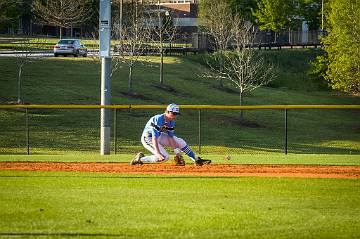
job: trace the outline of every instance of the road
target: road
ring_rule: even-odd
[[[27,52],[9,51],[0,51],[0,57],[32,57],[36,58],[41,57],[54,57],[54,55],[52,51],[34,52],[29,53]],[[88,54],[88,56],[94,56],[98,54],[98,51],[89,51]],[[70,57],[72,57],[71,55]]]

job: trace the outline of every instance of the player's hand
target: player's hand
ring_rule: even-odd
[[[156,154],[156,158],[157,157],[159,162],[166,160],[165,159],[165,158],[161,153],[157,153],[159,154]]]

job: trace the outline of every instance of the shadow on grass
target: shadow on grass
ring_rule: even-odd
[[[301,154],[329,154],[356,155],[360,155],[360,150],[356,149],[349,149],[337,147],[308,145],[304,146],[303,144],[289,144],[287,150],[288,153]],[[260,147],[246,145],[242,145],[241,148],[244,149],[251,151],[258,152],[279,153],[284,152],[285,154],[285,146],[276,146],[267,148],[259,146]]]

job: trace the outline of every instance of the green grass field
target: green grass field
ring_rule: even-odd
[[[202,54],[194,56],[168,57],[165,60],[165,83],[168,91],[158,87],[158,58],[152,57],[147,65],[137,65],[134,70],[133,90],[135,95],[126,95],[127,87],[127,68],[123,67],[113,75],[111,84],[112,104],[166,104],[173,102],[185,104],[237,105],[239,100],[237,91],[227,84],[225,89],[219,89],[216,82],[200,77],[203,66]],[[245,153],[280,153],[284,151],[284,112],[279,110],[267,110],[245,111],[245,121],[239,122],[239,111],[202,111],[202,153],[232,154]],[[89,58],[68,58],[48,58],[35,61],[24,67],[22,96],[25,102],[32,104],[100,104],[100,80],[99,65]],[[288,112],[289,139],[288,150],[292,153],[347,154],[360,154],[360,112],[355,110],[294,110]],[[265,55],[278,66],[278,78],[267,87],[263,87],[245,95],[245,105],[294,104],[360,104],[359,97],[345,95],[325,89],[320,83],[307,78],[308,61],[316,56],[316,50],[299,50],[264,51]],[[99,110],[29,110],[30,154],[58,154],[79,152],[98,152],[99,144]],[[0,154],[27,154],[25,119],[25,112],[20,110],[0,110]],[[142,149],[139,139],[143,126],[150,116],[160,112],[155,110],[149,111],[134,110],[130,111],[119,111],[117,125],[117,151],[121,153],[133,153]],[[17,71],[15,58],[0,58],[0,102],[4,104],[16,101],[17,93]],[[198,148],[198,111],[187,110],[178,118],[177,133],[196,149]],[[112,135],[112,150],[115,143]]]
[[[222,238],[357,238],[360,233],[360,180],[350,179],[330,179],[234,177],[213,177],[165,176],[62,172],[27,172],[1,170],[0,175],[0,238],[192,238],[201,239]],[[289,154],[284,156],[284,112],[271,110],[245,111],[245,122],[238,122],[239,112],[215,111],[202,111],[202,136],[201,155],[212,160],[216,164],[226,163],[243,164],[360,165],[360,111],[321,110],[289,111]],[[158,111],[118,111],[117,155],[99,156],[99,112],[92,110],[29,110],[30,155],[25,155],[27,151],[26,143],[25,112],[21,110],[0,110],[0,162],[129,162],[137,150],[143,150],[138,138],[147,119]],[[202,55],[166,58],[165,77],[166,91],[158,86],[157,58],[152,58],[149,65],[138,65],[134,72],[134,96],[127,96],[127,70],[125,66],[113,75],[111,87],[113,104],[166,104],[173,102],[184,104],[238,105],[238,93],[228,85],[220,90],[216,83],[200,77],[202,65]],[[23,96],[26,103],[37,104],[100,104],[99,65],[89,58],[50,58],[32,62],[24,67]],[[286,104],[360,104],[360,97],[345,95],[328,90],[323,84],[307,78],[308,61],[316,56],[316,50],[264,51],[265,55],[279,67],[277,79],[269,85],[247,94],[245,100],[245,105]],[[16,102],[17,86],[16,58],[0,58],[0,104]],[[198,111],[183,111],[177,125],[177,131],[198,153]],[[223,160],[227,154],[232,157],[230,161]]]
[[[0,238],[163,238],[307,238],[357,238],[360,233],[360,180],[275,178],[237,177],[190,177],[105,174],[96,173],[24,172],[0,171]]]

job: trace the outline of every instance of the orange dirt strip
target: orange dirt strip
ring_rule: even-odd
[[[180,166],[175,166],[169,163],[163,164],[148,164],[132,166],[126,163],[74,163],[52,162],[0,162],[0,170],[36,171],[56,171],[79,172],[119,173],[124,174],[147,174],[170,175],[212,176],[252,176],[275,177],[291,177],[314,178],[345,178],[360,179],[360,166],[326,166],[304,165],[245,165],[223,164],[217,164],[205,165],[201,167],[192,165]]]

